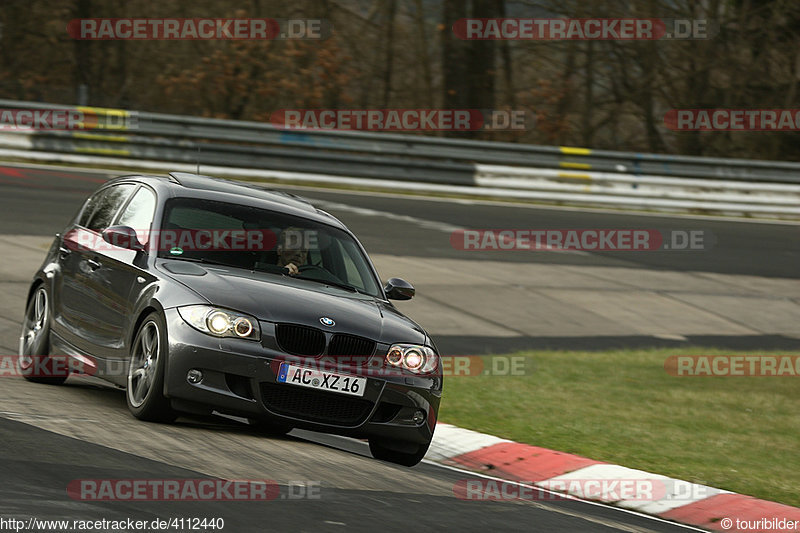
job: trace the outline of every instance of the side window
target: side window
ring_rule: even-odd
[[[113,217],[136,186],[133,184],[123,184],[108,188],[97,195],[96,203],[93,207],[92,212],[84,226],[93,231],[99,232],[109,226]]]
[[[94,212],[97,206],[100,199],[107,191],[104,190],[96,193],[87,200],[81,212],[80,217],[78,221],[78,225],[86,227],[91,216]]]
[[[146,243],[147,238],[154,216],[156,204],[156,197],[154,193],[146,187],[142,186],[135,194],[128,205],[120,216],[116,224],[119,225],[129,226],[135,230],[138,238],[141,243]]]

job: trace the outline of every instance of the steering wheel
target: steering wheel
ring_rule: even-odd
[[[325,282],[326,281],[338,283],[344,283],[340,278],[323,267],[318,265],[310,264],[306,264],[298,267],[298,273],[311,272],[317,272],[318,274],[314,276],[317,280]]]
[[[317,271],[321,271],[328,275],[330,274],[327,270],[320,266],[312,264],[306,264],[298,267],[298,272],[306,272],[312,270]]]

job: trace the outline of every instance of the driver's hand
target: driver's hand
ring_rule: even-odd
[[[299,268],[293,263],[289,263],[283,267],[288,270],[289,275],[295,275],[299,273]]]

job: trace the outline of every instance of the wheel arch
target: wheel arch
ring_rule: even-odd
[[[126,337],[126,346],[129,356],[134,343],[136,336],[145,320],[148,316],[154,312],[160,314],[166,325],[166,317],[164,309],[160,302],[152,297],[136,314],[136,319],[131,323],[131,327]],[[166,376],[169,356],[165,362],[165,374]],[[126,358],[126,371],[127,373],[130,358]],[[163,334],[168,335],[167,330]],[[167,351],[169,344],[167,339]],[[166,379],[165,386],[166,388]]]
[[[136,335],[147,316],[154,312],[161,314],[164,318],[164,309],[157,300],[153,299],[143,308],[137,313],[135,321],[133,322],[127,337],[127,345],[128,351],[132,346]]]
[[[40,277],[36,277],[31,284],[26,298],[25,303],[26,308],[30,302],[35,292],[40,286],[45,284],[45,280]]]

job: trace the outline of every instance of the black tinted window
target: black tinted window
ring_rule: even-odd
[[[136,186],[132,184],[123,184],[108,188],[100,192],[93,197],[88,204],[81,218],[81,224],[91,230],[99,232],[108,227],[113,217]],[[87,211],[92,212],[87,218]]]
[[[159,248],[161,257],[210,261],[245,269],[284,274],[284,266],[291,261],[302,270],[297,277],[346,285],[373,296],[381,296],[380,288],[367,259],[354,239],[345,231],[328,225],[284,213],[223,202],[185,198],[180,198],[167,201],[161,229]],[[241,235],[237,244],[233,240],[234,233]]]
[[[80,226],[86,227],[90,218],[94,211],[101,197],[104,195],[105,191],[100,192],[96,193],[89,198],[84,205],[78,222]]]

